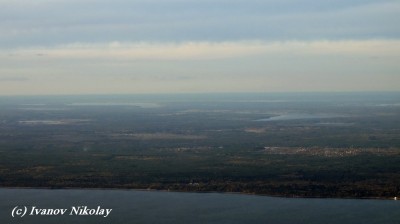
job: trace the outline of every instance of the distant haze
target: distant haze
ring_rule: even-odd
[[[86,0],[82,1],[70,0],[0,0],[0,95],[75,94],[181,93],[218,92],[287,92],[342,91],[400,91],[400,2],[396,0],[346,0],[324,1],[298,0],[143,0]]]

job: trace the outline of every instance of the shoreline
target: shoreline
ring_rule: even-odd
[[[25,189],[40,190],[89,190],[87,191],[93,190],[97,190],[102,191],[100,190],[113,191],[129,191],[152,192],[161,192],[184,193],[208,194],[222,194],[241,195],[254,196],[265,197],[295,199],[342,199],[347,200],[345,199],[352,200],[380,200],[397,201],[398,197],[358,197],[324,197],[312,196],[308,197],[292,195],[293,196],[285,195],[273,195],[252,193],[240,192],[235,192],[213,191],[183,191],[163,189],[147,189],[139,188],[141,189],[129,188],[86,188],[64,187],[56,187],[58,188],[50,187],[0,187],[0,189],[12,189],[16,190],[21,189],[21,190]]]

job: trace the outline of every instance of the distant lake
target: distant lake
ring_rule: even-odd
[[[278,121],[293,120],[312,119],[321,119],[328,118],[343,117],[342,115],[328,114],[282,114],[284,115],[273,116],[268,118],[255,120],[258,121]]]
[[[278,223],[282,224],[291,223],[338,223],[342,224],[359,223],[367,224],[372,223],[400,223],[400,201],[388,200],[321,199],[283,198],[250,195],[211,193],[187,193],[171,192],[124,190],[69,190],[25,189],[0,189],[0,219],[2,223],[55,223],[59,224],[66,223],[175,223],[183,223],[187,224],[198,223]],[[109,208],[114,209],[107,218],[95,216],[47,216],[43,217],[37,216],[26,216],[22,218],[11,218],[11,211],[16,205],[29,207],[34,206],[41,208],[71,208],[71,206],[81,206]]]
[[[131,106],[143,108],[156,108],[160,107],[160,105],[155,103],[139,103],[125,102],[121,103],[115,102],[90,102],[88,103],[74,103],[68,104],[66,105],[73,106]]]

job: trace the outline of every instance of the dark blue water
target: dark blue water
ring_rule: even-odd
[[[188,193],[118,190],[57,190],[35,189],[0,189],[0,219],[1,223],[93,223],[227,223],[283,223],[338,223],[342,224],[351,223],[361,223],[365,224],[372,223],[400,223],[400,201],[384,200],[319,199],[281,198],[248,195],[209,193]],[[40,208],[50,208],[57,209],[64,208],[70,210],[72,206],[87,206],[92,209],[97,207],[113,209],[109,216],[105,218],[101,216],[29,216],[12,218],[11,213],[15,206],[27,206],[28,210],[33,206]]]

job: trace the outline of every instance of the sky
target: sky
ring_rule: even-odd
[[[400,1],[394,0],[173,0],[0,0],[0,95],[130,94],[139,93],[197,93],[240,92],[317,92],[360,91],[400,91]]]

